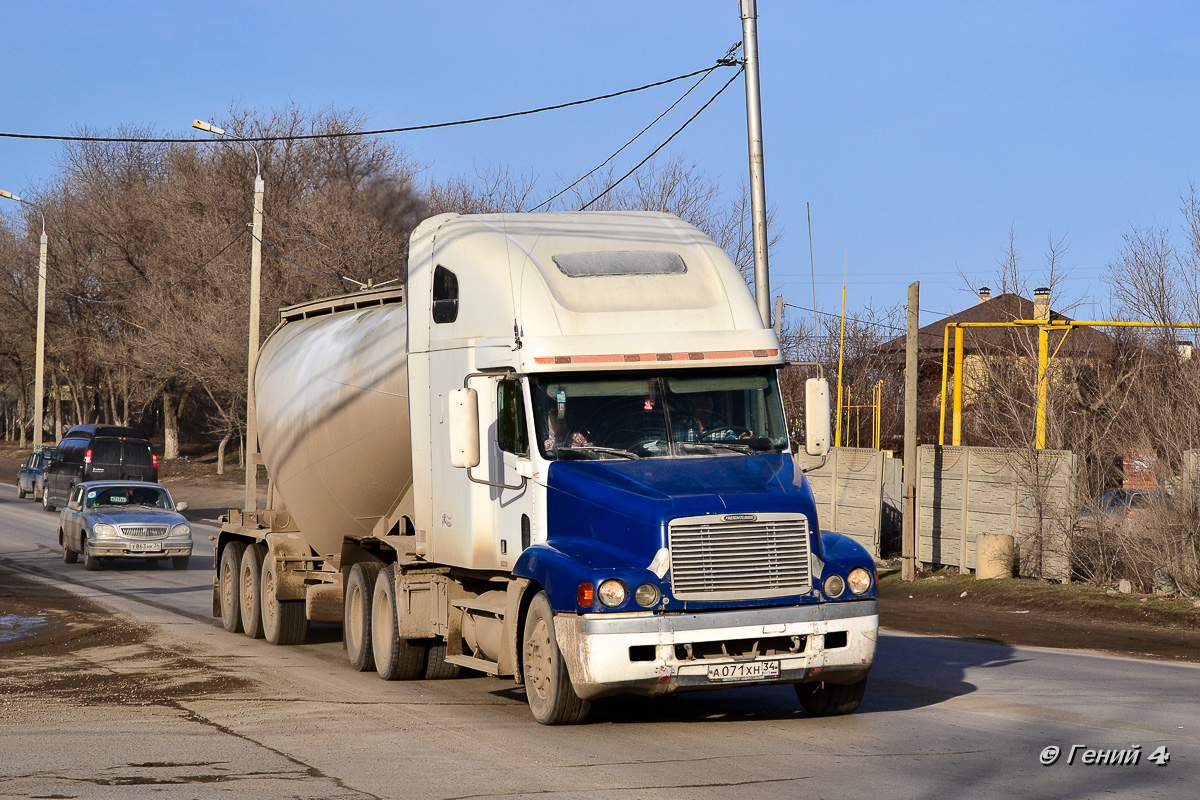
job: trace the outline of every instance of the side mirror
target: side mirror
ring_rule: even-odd
[[[478,395],[476,390],[469,388],[461,388],[450,391],[448,398],[448,417],[451,465],[458,468],[472,468],[478,466],[480,462]]]
[[[178,512],[186,511],[189,507],[189,504],[185,501],[183,502],[178,502],[175,507]]]
[[[829,384],[825,378],[809,378],[805,384],[805,445],[807,454],[813,456],[824,456],[829,452],[831,435],[831,421],[829,403]]]

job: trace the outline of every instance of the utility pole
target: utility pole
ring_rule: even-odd
[[[740,0],[740,13],[743,30],[743,48],[745,77],[752,223],[754,255],[755,293],[757,305],[765,326],[771,326],[770,287],[767,248],[767,231],[764,164],[758,49],[756,0]]]
[[[258,447],[254,376],[259,348],[261,248],[263,200],[265,185],[261,172],[261,159],[257,150],[251,142],[229,134],[223,129],[210,123],[197,119],[191,127],[248,145],[254,153],[256,161],[256,174],[253,186],[253,198],[252,219],[250,226],[252,236],[249,311],[248,362],[246,405],[247,414],[245,450],[245,485],[244,510],[251,511],[257,509],[257,469],[261,459]]]
[[[916,580],[916,484],[918,476],[917,451],[918,350],[919,322],[919,280],[908,286],[904,417],[903,494],[902,523],[902,579],[906,581]]]
[[[45,308],[46,292],[47,248],[48,244],[44,215],[39,207],[9,192],[0,190],[0,196],[28,205],[36,211],[41,219],[41,230],[39,250],[39,272],[37,304],[34,407],[33,422],[33,444],[35,452],[43,443],[44,389]]]

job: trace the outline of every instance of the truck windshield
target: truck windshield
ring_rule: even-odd
[[[530,376],[538,443],[543,456],[551,460],[624,459],[728,455],[785,451],[788,443],[774,369],[769,368],[740,369],[552,375]]]

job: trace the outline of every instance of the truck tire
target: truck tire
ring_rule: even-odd
[[[866,677],[856,683],[847,685],[829,684],[824,682],[814,683],[794,684],[795,690],[802,706],[809,715],[817,717],[843,715],[853,713],[859,706],[864,695],[866,686]]]
[[[242,626],[239,581],[240,562],[246,545],[243,541],[234,540],[227,543],[222,551],[218,573],[218,592],[221,610],[222,626],[230,633],[242,632]]]
[[[446,662],[447,648],[446,644],[444,640],[431,645],[427,648],[424,672],[424,679],[429,680],[443,680],[456,678],[459,673],[460,666]]]
[[[376,580],[383,566],[377,562],[370,561],[354,563],[348,576],[344,596],[343,639],[351,665],[355,670],[363,672],[375,669],[371,630],[372,607]]]
[[[590,709],[590,703],[579,698],[571,685],[567,669],[558,647],[554,630],[552,609],[544,592],[539,592],[533,599],[526,613],[522,652],[523,659],[522,670],[528,702],[535,719],[543,725],[577,724],[585,720]]]
[[[303,643],[307,633],[308,621],[306,615],[305,600],[281,600],[277,599],[275,574],[270,558],[264,558],[260,574],[261,615],[264,638],[273,645],[293,645]]]
[[[372,596],[371,615],[371,641],[376,671],[383,680],[416,680],[424,675],[426,654],[425,646],[400,638],[394,593],[395,580],[393,567],[389,566],[382,569],[376,579]]]
[[[242,630],[248,636],[255,639],[264,638],[261,608],[261,573],[268,549],[261,544],[254,543],[246,546],[241,556],[238,572],[238,590]]]

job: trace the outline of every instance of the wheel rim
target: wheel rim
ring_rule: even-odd
[[[549,693],[551,666],[551,644],[549,626],[544,618],[537,618],[526,640],[525,655],[527,690],[533,691],[539,699],[545,699]]]
[[[222,604],[226,611],[232,610],[236,601],[234,596],[236,584],[232,568],[227,559],[223,559],[223,563],[221,577],[221,590]]]
[[[246,604],[249,605],[252,599],[256,600],[255,595],[255,570],[251,569],[241,569],[241,597],[246,599]],[[252,613],[252,608],[244,608],[243,611]]]
[[[387,646],[389,652],[395,637],[392,614],[387,606],[390,605],[390,594],[385,590],[379,592],[373,596],[372,607],[372,624],[375,628],[376,635],[375,640]]]
[[[273,630],[275,626],[275,606],[274,601],[275,593],[273,572],[266,570],[262,573],[261,588],[261,610],[264,629]]]
[[[361,586],[355,581],[351,587],[351,593],[347,618],[344,622],[348,648],[353,652],[357,652],[363,640],[363,599]]]

